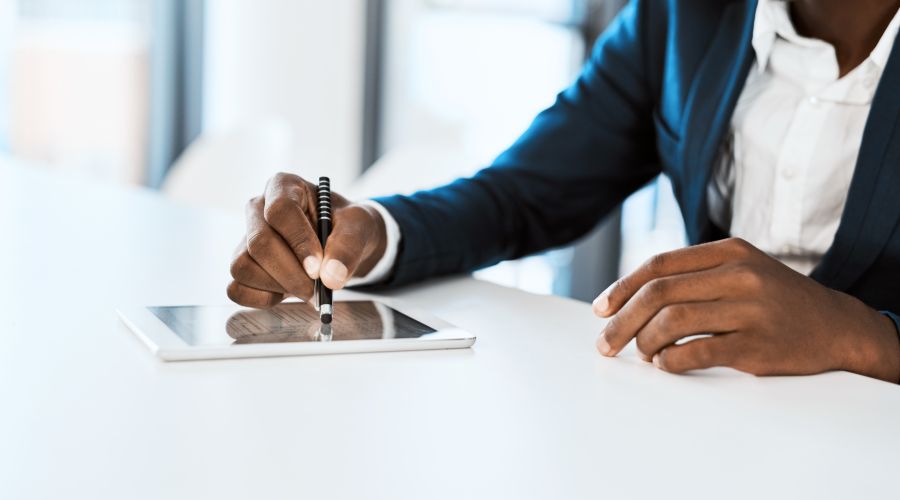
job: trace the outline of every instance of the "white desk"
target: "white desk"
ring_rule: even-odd
[[[567,499],[590,498],[898,498],[900,467],[900,388],[842,372],[803,378],[756,378],[725,370],[678,376],[662,373],[637,359],[632,349],[616,360],[596,355],[592,342],[601,325],[585,303],[537,296],[465,278],[441,281],[393,293],[479,335],[472,350],[174,363],[159,362],[115,317],[117,303],[222,303],[229,255],[242,230],[241,220],[173,205],[151,193],[84,183],[6,165],[0,170],[0,499],[43,498],[128,499],[409,499],[456,498]]]

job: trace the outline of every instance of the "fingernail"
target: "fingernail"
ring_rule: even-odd
[[[606,341],[605,335],[601,333],[596,342],[597,348],[599,352],[605,356],[609,355],[611,351],[611,347],[607,340]]]
[[[609,308],[609,300],[607,292],[603,291],[594,301],[592,305],[594,311],[597,315],[604,316],[606,315]]]
[[[342,285],[347,280],[348,270],[340,261],[333,259],[329,259],[325,265],[324,272],[330,279],[339,283]]]
[[[308,276],[312,279],[318,279],[321,264],[319,259],[313,256],[308,256],[303,260],[302,265],[304,269]]]
[[[652,358],[652,362],[655,367],[660,368],[661,368],[660,363],[659,354],[655,354]]]

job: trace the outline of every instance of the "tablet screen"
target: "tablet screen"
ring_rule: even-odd
[[[295,302],[283,303],[267,310],[246,309],[236,306],[192,306],[148,307],[150,311],[189,345],[198,346],[221,346],[235,344],[328,341],[397,338],[415,338],[432,333],[436,330],[386,305],[371,301],[340,301],[334,303],[333,323],[324,327],[319,320],[317,311],[308,303]]]

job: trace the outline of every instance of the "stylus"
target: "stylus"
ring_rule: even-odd
[[[330,181],[328,177],[320,177],[318,184],[318,235],[323,251],[332,227],[332,221],[331,217],[332,213],[331,202]],[[318,296],[319,313],[321,322],[327,324],[331,322],[333,313],[332,308],[332,291],[321,282],[321,280],[317,280],[316,285]]]

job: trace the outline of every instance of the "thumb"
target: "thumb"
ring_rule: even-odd
[[[350,278],[354,276],[361,263],[369,256],[375,246],[376,224],[372,216],[365,208],[358,206],[351,206],[339,211],[335,216],[335,224],[333,230],[326,243],[320,275],[323,284],[333,290],[342,288]]]

